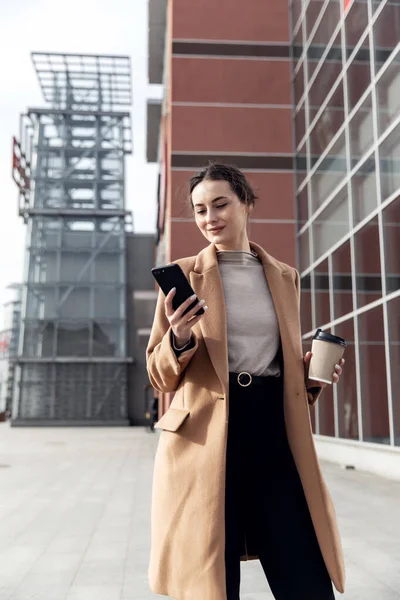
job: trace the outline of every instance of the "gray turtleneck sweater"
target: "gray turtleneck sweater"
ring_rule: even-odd
[[[218,264],[223,285],[226,308],[228,343],[228,353],[229,371],[236,372],[246,371],[253,375],[272,376],[279,376],[280,368],[276,355],[280,344],[279,327],[272,298],[266,278],[263,266],[256,254],[242,251],[217,251]]]
[[[253,375],[272,376],[279,376],[280,368],[276,355],[280,344],[279,327],[271,295],[262,264],[255,253],[240,251],[217,251],[217,258],[224,291],[227,321],[228,353],[229,371],[238,373],[242,371],[246,371]],[[174,350],[177,355],[193,346],[193,339],[184,348],[177,350],[174,345]]]

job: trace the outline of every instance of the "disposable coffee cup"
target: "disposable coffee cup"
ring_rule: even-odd
[[[319,328],[313,338],[311,347],[312,357],[310,361],[308,379],[319,381],[329,384],[333,384],[332,376],[335,371],[335,365],[338,364],[343,355],[344,351],[347,346],[346,341],[340,337],[323,331]]]

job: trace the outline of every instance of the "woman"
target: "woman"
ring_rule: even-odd
[[[147,352],[147,368],[152,386],[163,392],[175,392],[171,405],[156,425],[162,430],[155,458],[152,511],[152,539],[149,578],[152,591],[180,600],[239,600],[240,560],[259,558],[276,600],[334,600],[331,580],[339,592],[344,592],[344,564],[334,508],[320,470],[315,450],[309,416],[309,405],[316,402],[326,384],[308,380],[309,352],[303,359],[299,315],[300,293],[299,274],[295,269],[273,258],[260,246],[247,239],[247,220],[257,197],[239,169],[214,163],[199,172],[190,180],[190,200],[197,226],[210,244],[196,256],[178,260],[200,301],[191,312],[181,315],[194,299],[189,299],[175,311],[172,306],[173,290],[166,297],[160,292]],[[344,359],[334,368],[333,381],[338,382]],[[207,310],[194,318],[200,304]]]

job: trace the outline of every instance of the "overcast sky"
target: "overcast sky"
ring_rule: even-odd
[[[160,97],[161,91],[160,86],[150,86],[147,82],[147,0],[72,0],[57,2],[53,0],[0,0],[1,15],[0,30],[0,186],[1,193],[0,219],[0,307],[8,296],[5,289],[9,283],[22,281],[25,237],[26,227],[17,213],[17,188],[11,177],[11,137],[19,134],[19,114],[29,107],[45,106],[30,55],[31,51],[50,52],[112,54],[122,54],[131,56],[132,70],[132,83],[134,103],[132,108],[134,156],[128,156],[126,160],[127,186],[126,190],[127,208],[133,211],[134,226],[135,232],[155,232],[157,166],[147,164],[145,160],[146,138],[146,101],[148,97]]]

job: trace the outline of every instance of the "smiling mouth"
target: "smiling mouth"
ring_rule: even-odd
[[[210,232],[214,233],[220,231],[224,229],[224,227],[219,227],[221,228],[217,228],[208,230]]]

